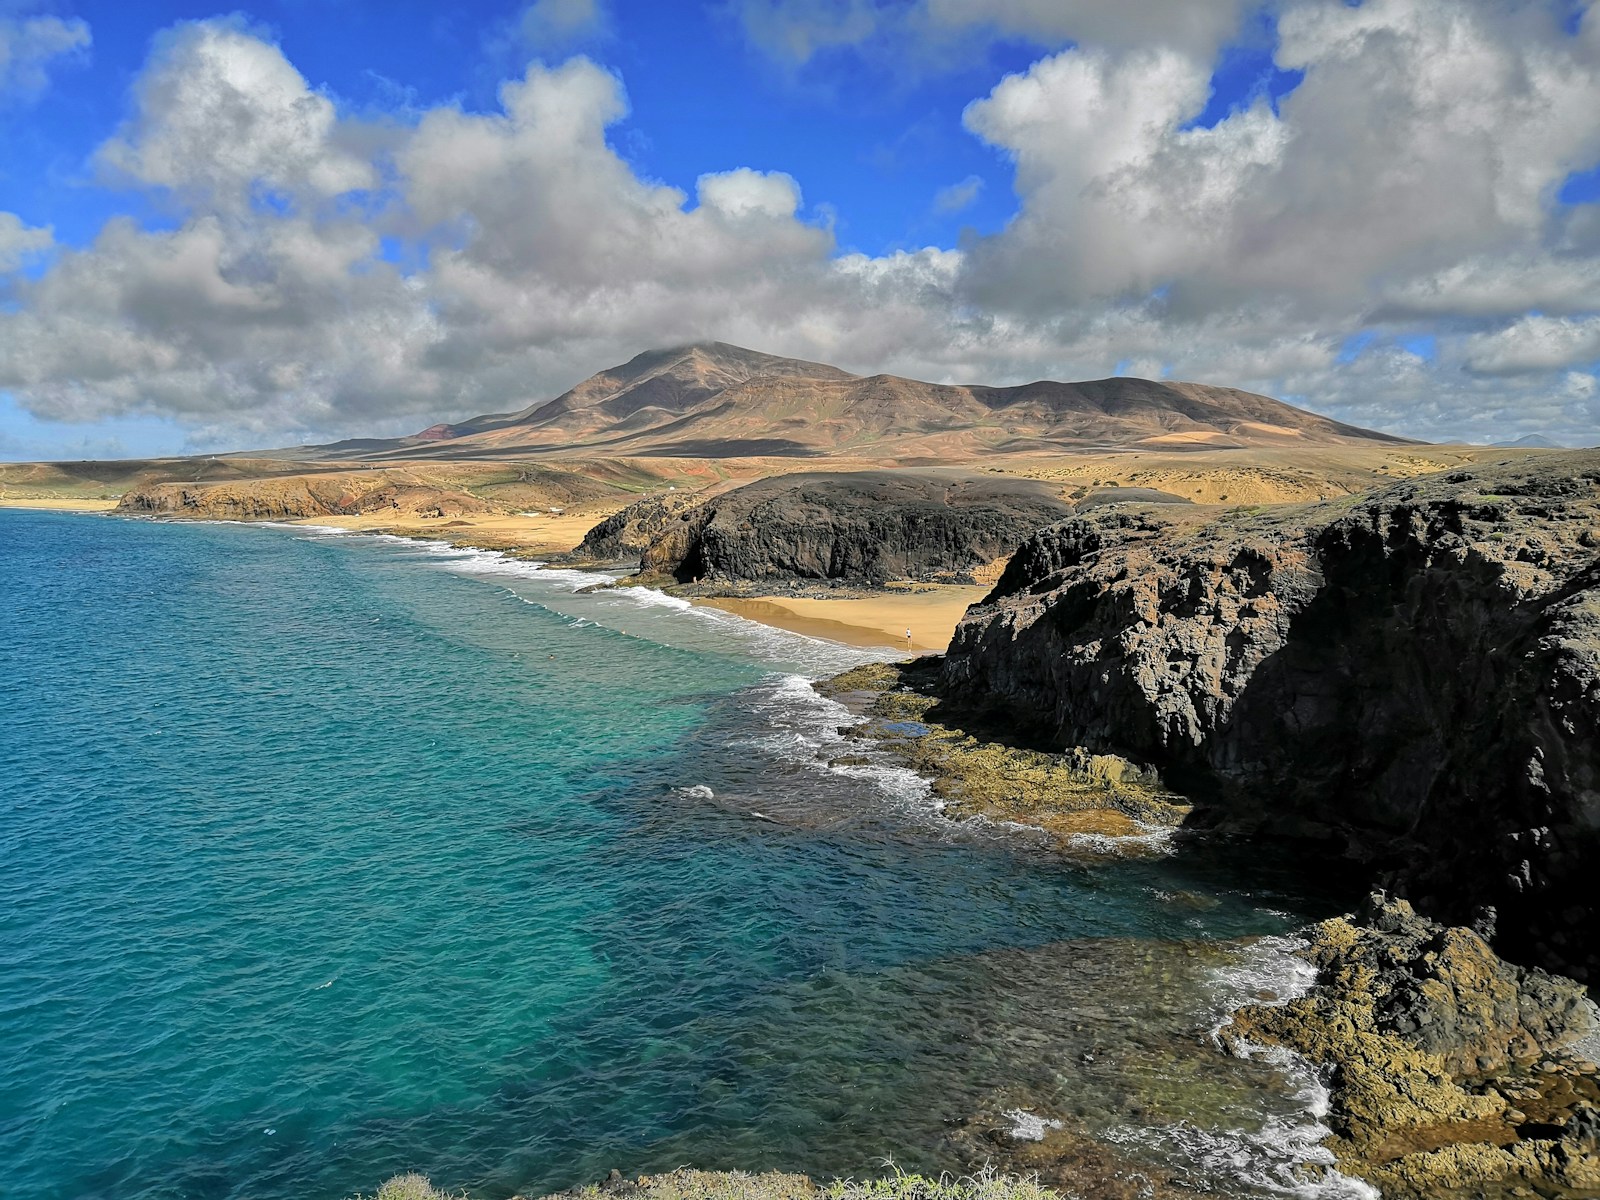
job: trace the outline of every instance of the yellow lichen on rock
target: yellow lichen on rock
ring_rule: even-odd
[[[1181,797],[1164,789],[1154,773],[1116,756],[1092,754],[1080,747],[1053,753],[992,741],[936,719],[944,714],[938,699],[916,688],[922,668],[914,664],[868,664],[816,685],[823,694],[853,702],[865,719],[845,734],[878,749],[930,780],[932,793],[943,802],[945,815],[957,819],[979,818],[1033,827],[1051,835],[1060,849],[1071,854],[1140,853],[1162,832],[1179,826],[1191,808]]]
[[[1344,1171],[1370,1180],[1388,1197],[1484,1196],[1489,1185],[1536,1186],[1547,1196],[1600,1186],[1600,1154],[1590,1126],[1600,1087],[1593,1065],[1564,1054],[1564,1048],[1592,1030],[1593,1016],[1579,984],[1503,962],[1473,930],[1439,927],[1418,917],[1403,900],[1374,902],[1363,925],[1339,918],[1314,928],[1303,953],[1318,969],[1319,983],[1309,994],[1282,1005],[1246,1007],[1223,1032],[1224,1042],[1240,1054],[1263,1042],[1288,1047],[1327,1070],[1332,1088],[1330,1146]]]

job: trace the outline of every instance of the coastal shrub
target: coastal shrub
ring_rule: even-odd
[[[852,1179],[840,1180],[820,1189],[806,1176],[775,1171],[760,1173],[702,1171],[684,1168],[627,1182],[615,1174],[605,1184],[585,1186],[544,1200],[1064,1200],[1059,1194],[1040,1184],[1036,1176],[1008,1176],[986,1169],[974,1175],[933,1177],[896,1171],[891,1177],[859,1181]],[[427,1177],[416,1173],[396,1175],[383,1184],[371,1200],[465,1200],[464,1194],[446,1194],[432,1187]]]
[[[954,1176],[947,1174],[933,1177],[896,1171],[893,1176],[865,1181],[843,1180],[830,1185],[826,1191],[827,1200],[1062,1200],[1058,1194],[1040,1183],[1037,1176],[1004,1175],[987,1169],[974,1175]]]
[[[684,1168],[655,1176],[643,1176],[632,1182],[616,1177],[602,1185],[592,1185],[547,1200],[817,1200],[818,1190],[807,1176],[772,1171],[758,1174],[704,1171]]]
[[[434,1188],[427,1177],[417,1173],[404,1173],[391,1178],[381,1185],[373,1200],[457,1200],[457,1198]],[[364,1200],[358,1196],[356,1200]]]

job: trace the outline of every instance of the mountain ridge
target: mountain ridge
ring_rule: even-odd
[[[650,455],[823,457],[840,452],[930,459],[1032,453],[1085,447],[1233,448],[1373,442],[1407,445],[1409,440],[1344,424],[1257,393],[1199,383],[1119,377],[1070,383],[1045,379],[1014,386],[930,383],[885,373],[861,376],[827,364],[769,354],[719,342],[699,342],[651,350],[597,373],[554,398],[515,410],[434,426],[400,439],[364,439],[317,448],[330,458],[475,457],[579,452],[624,457]]]

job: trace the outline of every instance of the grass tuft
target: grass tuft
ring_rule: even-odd
[[[464,1200],[464,1193],[458,1196],[442,1192],[434,1188],[427,1177],[415,1172],[395,1175],[381,1185],[373,1200]],[[363,1200],[362,1196],[355,1200]]]
[[[901,1172],[897,1169],[895,1175],[866,1181],[842,1180],[830,1185],[825,1192],[826,1200],[1061,1200],[1059,1194],[1041,1184],[1036,1176],[1002,1175],[989,1168],[973,1175],[954,1176],[946,1173],[936,1177]]]

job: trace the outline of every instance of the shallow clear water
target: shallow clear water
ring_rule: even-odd
[[[845,667],[861,655],[634,591],[579,594],[587,579],[413,543],[256,527],[163,524],[0,510],[0,1143],[7,1197],[341,1197],[409,1167],[489,1197],[568,1186],[603,1174],[695,1165],[864,1173],[888,1156],[906,1167],[957,1166],[950,1129],[984,1105],[1043,1104],[1115,1139],[1147,1126],[1140,1153],[1194,1157],[1166,1146],[1194,1126],[1231,1146],[1305,1110],[1295,1084],[1270,1067],[1222,1060],[1203,1035],[1244,973],[1238,951],[1204,951],[1206,940],[1285,931],[1313,908],[1289,883],[1251,885],[1197,852],[1154,863],[1062,864],[1003,831],[957,829],[937,818],[914,781],[889,770],[830,771],[823,760],[840,715],[794,679]],[[1204,1167],[1202,1182],[1261,1176],[1259,1162]]]

